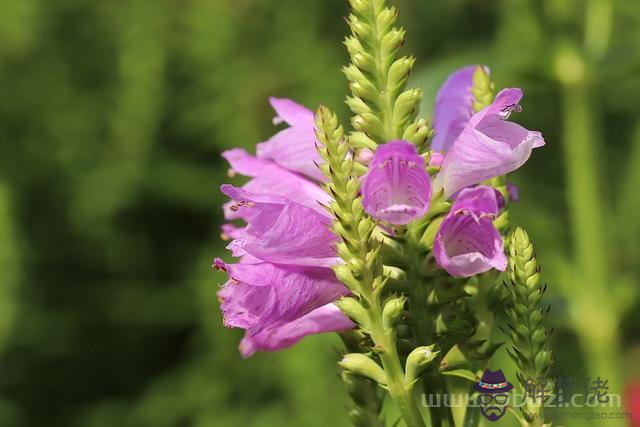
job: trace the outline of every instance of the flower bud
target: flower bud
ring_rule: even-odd
[[[403,57],[393,62],[389,70],[389,85],[392,90],[396,90],[396,88],[401,87],[405,84],[408,78],[412,68],[415,62],[415,58],[411,57]]]
[[[383,34],[391,30],[391,28],[395,22],[397,18],[397,9],[390,7],[392,8],[385,8],[377,15],[376,19],[376,23],[379,31]]]
[[[350,0],[349,2],[352,9],[357,12],[360,13],[364,13],[369,6],[370,2],[367,0]]]
[[[415,144],[419,147],[425,146],[427,140],[433,133],[428,121],[424,119],[420,119],[410,124],[404,131],[402,139],[409,141]]]
[[[406,298],[402,297],[397,298],[393,298],[387,301],[383,309],[383,326],[386,331],[393,330],[398,324],[402,318],[406,301]]]
[[[346,102],[349,107],[354,113],[359,114],[370,113],[371,109],[361,98],[357,97],[352,97],[348,96]],[[350,137],[350,140],[353,144],[353,137],[354,136]]]
[[[394,28],[385,35],[382,39],[381,46],[381,53],[387,57],[394,57],[399,49],[403,44],[405,35],[405,31],[401,29]]]
[[[337,278],[348,287],[351,291],[355,291],[359,289],[359,283],[354,277],[351,271],[347,265],[341,264],[333,268]]]
[[[366,148],[370,149],[375,150],[377,144],[363,132],[353,132],[349,137],[349,144],[354,147],[359,149]],[[351,107],[350,101],[348,97],[347,104]],[[352,98],[357,100],[363,102],[358,98]],[[368,111],[370,111],[369,107],[365,105]]]
[[[438,355],[439,351],[433,351],[435,345],[423,346],[417,348],[410,353],[407,359],[405,373],[407,383],[411,384],[415,383]]]
[[[344,314],[348,316],[352,320],[359,325],[368,330],[369,319],[365,310],[362,306],[356,299],[349,297],[344,297],[335,302],[336,304]]]
[[[416,88],[404,92],[398,96],[393,109],[393,121],[396,126],[413,119],[423,95],[423,90]]]
[[[381,385],[387,385],[386,375],[383,369],[375,362],[370,358],[363,354],[359,353],[352,353],[350,354],[346,354],[338,364],[344,369],[356,375],[360,375],[375,381]]]

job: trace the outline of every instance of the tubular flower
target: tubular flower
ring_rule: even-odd
[[[334,304],[328,304],[314,310],[299,318],[281,326],[269,329],[252,336],[248,332],[239,344],[240,351],[243,357],[249,357],[258,351],[275,351],[290,347],[294,345],[307,335],[352,329],[355,325],[350,319],[346,317],[338,307]]]
[[[228,185],[223,185],[221,191],[234,200],[233,209],[245,209],[244,218],[249,222],[240,238],[234,239],[228,247],[236,258],[248,254],[261,260],[274,263],[330,267],[340,261],[334,249],[338,238],[330,231],[331,219],[308,207],[281,196],[269,194],[256,194]]]
[[[348,293],[345,286],[337,280],[331,269],[302,266],[280,265],[262,262],[227,264],[217,258],[214,262],[215,267],[228,273],[229,280],[218,294],[226,326],[246,329],[251,336],[255,335],[263,331],[278,327],[298,319],[314,310],[327,304]]]
[[[314,113],[291,100],[271,97],[270,102],[277,114],[273,124],[285,122],[290,126],[275,135],[267,141],[257,145],[257,157],[264,159],[270,159],[288,170],[300,173],[319,181],[325,181],[324,175],[317,166],[322,160],[316,148],[316,140],[314,128]]]
[[[350,291],[338,280],[330,267],[339,262],[336,250],[337,237],[330,230],[332,218],[323,205],[328,205],[333,201],[314,179],[320,178],[317,166],[319,159],[315,147],[312,112],[291,101],[270,99],[280,119],[292,125],[258,147],[258,157],[253,156],[241,149],[228,150],[222,155],[230,164],[232,177],[236,173],[252,177],[242,188],[224,184],[220,190],[232,200],[224,206],[226,220],[244,220],[245,227],[229,223],[222,225],[223,237],[232,240],[227,248],[240,260],[236,263],[226,263],[219,259],[214,260],[214,267],[227,273],[229,279],[218,293],[225,326],[246,329],[246,334],[240,345],[241,354],[247,358],[256,352],[277,350],[291,346],[307,335],[349,329],[355,325],[332,303]]]
[[[384,220],[396,225],[404,225],[424,215],[428,210],[431,197],[431,184],[429,176],[426,171],[424,159],[418,155],[416,148],[413,144],[405,141],[393,141],[378,147],[373,158],[370,163],[368,172],[365,177],[362,185],[363,203],[365,210],[376,219]]]
[[[447,152],[441,169],[433,185],[437,188],[443,188],[445,196],[450,196],[465,187],[477,184],[485,180],[511,172],[523,165],[530,156],[533,148],[543,146],[545,142],[540,133],[535,131],[530,131],[515,123],[507,121],[511,111],[521,111],[519,103],[523,95],[521,89],[511,88],[500,91],[492,104],[474,115],[471,118]]]
[[[473,188],[466,188],[459,193],[450,211],[437,232],[434,244],[434,255],[437,263],[451,275],[461,277],[468,277],[485,272],[493,268],[504,272],[507,265],[507,259],[504,253],[503,240],[500,234],[493,224],[493,220],[500,210],[497,192],[493,188],[485,186],[478,186]]]

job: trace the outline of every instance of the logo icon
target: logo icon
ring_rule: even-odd
[[[505,413],[508,400],[508,392],[513,389],[513,385],[507,381],[502,370],[492,371],[488,369],[483,373],[481,380],[474,384],[474,389],[480,393],[479,397],[481,412],[485,418],[493,422],[499,420]]]

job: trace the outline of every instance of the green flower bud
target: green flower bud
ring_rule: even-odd
[[[415,58],[411,57],[402,57],[392,63],[389,72],[389,88],[394,91],[397,91],[405,85],[413,66],[415,62]]]
[[[370,113],[371,109],[361,98],[355,97],[347,97],[346,102],[347,104],[354,113],[359,114]],[[353,144],[353,135],[349,138],[351,138]]]
[[[397,298],[393,298],[388,300],[384,306],[383,311],[383,326],[386,331],[394,330],[402,318],[404,313],[404,309],[406,301],[406,298],[402,297]]]
[[[405,33],[403,29],[397,29],[393,29],[382,38],[381,47],[382,54],[390,57],[396,54],[398,50],[402,45],[404,41]]]
[[[337,278],[349,288],[353,293],[358,292],[359,288],[359,284],[358,282],[347,265],[342,264],[333,268]]]
[[[402,139],[406,140],[415,144],[418,146],[419,151],[423,151],[427,141],[431,136],[433,132],[428,121],[424,119],[419,119],[410,124],[405,130],[403,134]]]
[[[394,106],[392,117],[395,125],[401,128],[404,128],[404,123],[407,123],[412,120],[416,113],[423,95],[423,90],[416,88],[404,92],[398,97]]]
[[[382,385],[387,385],[386,375],[383,369],[375,362],[370,358],[363,354],[359,353],[352,353],[350,354],[346,354],[338,364],[344,369],[353,374],[362,376],[373,380]]]
[[[369,326],[369,319],[366,310],[362,306],[356,299],[349,297],[344,297],[335,302],[339,309],[352,320],[363,328],[368,330]]]
[[[369,0],[349,0],[350,7],[355,11],[359,13],[364,13],[369,5],[370,4]]]
[[[405,371],[406,381],[409,384],[414,384],[432,363],[439,353],[439,351],[434,351],[435,344],[430,346],[422,346],[415,349],[411,352],[407,358]]]
[[[376,143],[363,132],[353,132],[349,137],[349,144],[357,149],[369,148],[367,149],[376,150]],[[349,99],[356,99],[362,101],[358,98],[348,98],[347,102],[352,109],[354,108],[349,103]],[[367,111],[360,111],[358,114],[362,113]],[[368,111],[368,106],[363,103],[366,107]],[[360,108],[360,106],[357,107]]]
[[[391,31],[394,24],[397,18],[397,10],[392,7],[383,9],[377,16],[376,19],[376,25],[378,29],[381,33],[385,33]]]

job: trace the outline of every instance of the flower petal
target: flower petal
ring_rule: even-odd
[[[466,188],[459,192],[451,209],[451,212],[458,213],[467,213],[477,217],[484,216],[496,216],[500,209],[500,197],[498,192],[493,188],[488,186],[480,185],[479,186]]]
[[[240,343],[239,349],[243,357],[248,358],[258,351],[275,351],[290,347],[294,345],[306,336],[320,333],[341,331],[351,329],[356,325],[333,304],[328,304],[314,310],[298,319],[278,327],[263,331],[253,336],[247,333]]]
[[[275,111],[277,115],[275,122],[278,123],[283,121],[292,126],[305,126],[314,121],[314,115],[312,111],[301,105],[289,99],[283,98],[270,97],[269,101],[272,107]]]
[[[291,126],[279,132],[267,141],[257,145],[257,157],[263,159],[271,159],[288,170],[306,175],[318,181],[327,180],[317,165],[321,163],[322,159],[316,148],[316,142],[314,116],[313,112],[289,100],[272,98],[271,102],[279,116]]]
[[[431,147],[433,150],[446,152],[460,134],[473,115],[473,104],[474,98],[472,93],[473,79],[476,65],[460,68],[450,75],[438,92],[436,99],[433,124],[434,124],[435,135]]]
[[[285,197],[309,207],[330,218],[329,213],[321,206],[330,204],[332,199],[319,185],[299,175],[286,170],[269,160],[256,158],[242,149],[234,149],[222,153],[223,157],[229,162],[233,170],[243,175],[254,177],[242,188],[256,194],[266,193]],[[238,213],[230,210],[231,204],[225,206],[226,219],[231,219],[240,217]]]
[[[518,103],[522,96],[522,91],[518,89],[505,89],[498,94],[494,103],[472,117],[467,125],[451,147],[446,156],[442,168],[434,183],[437,188],[444,188],[445,196],[450,196],[462,188],[476,184],[488,179],[508,173],[522,166],[531,155],[532,149],[544,145],[544,140],[539,132],[529,131],[517,124],[506,121],[511,111],[520,109]]]
[[[279,196],[253,194],[245,190],[224,184],[221,191],[233,199],[235,203],[251,213],[245,215],[249,222],[242,236],[231,243],[228,247],[236,257],[248,254],[259,259],[273,263],[318,266],[330,267],[340,262],[335,249],[337,238],[331,230],[331,219],[303,205]]]
[[[378,147],[369,167],[369,171],[364,178],[362,188],[364,210],[377,219],[388,221],[393,224],[399,225],[406,224],[424,215],[428,210],[431,197],[431,184],[429,176],[425,170],[424,159],[418,154],[414,145],[405,141],[394,141]]]
[[[265,330],[281,326],[298,319],[316,309],[334,301],[341,296],[349,294],[347,288],[335,278],[333,271],[328,268],[275,265],[270,263],[246,264],[227,264],[216,258],[215,267],[228,272],[229,279],[226,285],[218,293],[226,326],[246,329],[252,337]]]

